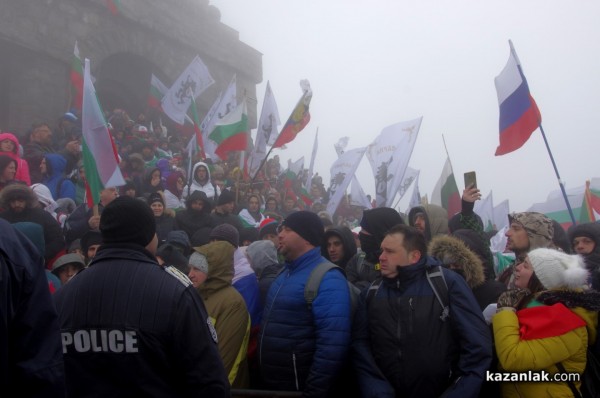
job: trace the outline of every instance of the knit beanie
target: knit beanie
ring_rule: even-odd
[[[363,216],[360,223],[361,228],[375,236],[380,243],[389,229],[396,225],[404,223],[399,213],[394,209],[386,207],[379,207],[381,208],[367,209],[363,211]]]
[[[104,209],[100,218],[100,229],[104,243],[108,244],[113,243],[134,243],[145,247],[150,243],[155,235],[156,229],[156,225],[153,213],[149,206],[141,200],[125,196],[122,196],[115,199],[108,205]]]
[[[210,240],[226,241],[232,244],[236,249],[239,245],[239,233],[237,229],[233,226],[229,224],[224,223],[217,226],[212,230],[209,236]]]
[[[277,228],[279,223],[275,219],[271,218],[266,218],[260,223],[259,228],[259,239],[263,239],[265,235],[270,234],[277,235]]]
[[[150,194],[147,201],[149,206],[156,202],[160,202],[163,206],[165,205],[163,197],[160,193],[156,192],[154,192]]]
[[[544,248],[539,248],[529,252],[528,257],[535,274],[542,284],[547,289],[552,289],[561,287],[570,288],[579,288],[585,285],[588,279],[588,273],[585,267],[583,258],[579,255],[570,255],[556,250]]]
[[[295,232],[313,246],[318,247],[321,245],[324,240],[324,226],[319,216],[313,212],[307,211],[298,211],[289,215],[281,224]]]
[[[191,255],[188,261],[189,266],[199,270],[200,271],[206,274],[208,274],[208,262],[206,258],[203,254],[194,251]]]
[[[224,189],[219,196],[218,199],[217,205],[222,205],[227,204],[233,202],[235,202],[235,198],[233,194],[230,190]]]

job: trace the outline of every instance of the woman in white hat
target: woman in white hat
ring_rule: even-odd
[[[498,311],[492,321],[496,348],[500,370],[506,372],[549,372],[551,381],[554,373],[582,373],[585,368],[587,356],[587,347],[595,342],[600,296],[598,292],[587,290],[588,275],[582,258],[578,255],[569,255],[553,249],[540,248],[530,251],[525,260],[515,267],[515,289],[503,293],[498,300]],[[579,389],[581,383],[577,381],[571,383],[554,381],[533,383],[521,380],[502,383],[502,396],[507,397],[575,396],[573,388]]]

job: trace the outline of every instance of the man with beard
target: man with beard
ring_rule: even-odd
[[[535,212],[523,212],[519,213],[508,214],[509,228],[505,234],[507,238],[507,242],[506,249],[515,253],[515,263],[509,266],[499,275],[498,280],[507,285],[509,289],[513,288],[515,266],[523,261],[529,251],[539,248],[555,248],[553,243],[554,227],[551,219],[541,213]]]

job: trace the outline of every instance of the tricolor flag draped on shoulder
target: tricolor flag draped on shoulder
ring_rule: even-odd
[[[88,187],[88,207],[98,204],[101,190],[108,187],[117,187],[125,184],[119,165],[117,150],[111,137],[91,79],[90,70],[90,61],[85,59],[83,90],[82,127],[82,150],[84,170]]]
[[[510,53],[507,63],[502,71],[495,79],[495,83],[500,111],[499,119],[500,141],[495,153],[496,156],[507,154],[520,148],[530,137],[533,132],[541,125],[541,114],[529,90],[528,84],[523,73],[522,68],[511,41],[509,41]]]

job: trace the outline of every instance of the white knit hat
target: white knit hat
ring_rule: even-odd
[[[529,260],[537,277],[546,289],[552,289],[561,287],[568,288],[580,288],[587,284],[588,278],[588,271],[586,270],[583,258],[579,255],[570,255],[556,250],[544,248],[538,248],[528,253]]]

